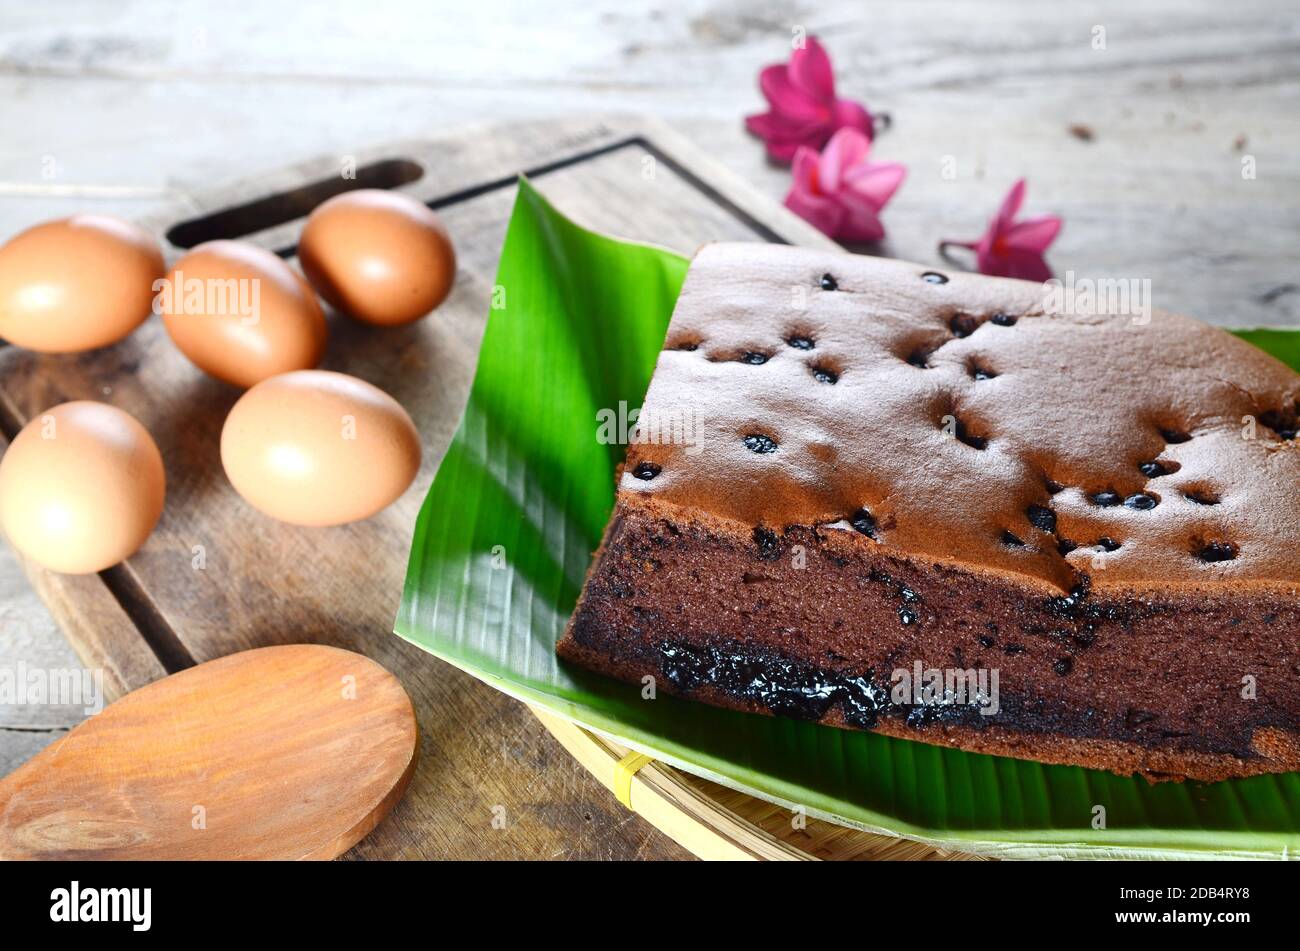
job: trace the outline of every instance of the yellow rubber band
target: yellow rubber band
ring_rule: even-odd
[[[617,798],[627,809],[632,810],[631,793],[631,786],[633,777],[641,768],[654,761],[651,756],[634,751],[629,753],[618,762],[615,767],[614,784],[614,791]]]

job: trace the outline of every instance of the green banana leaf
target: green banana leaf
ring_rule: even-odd
[[[553,649],[573,608],[614,502],[614,472],[625,447],[595,439],[601,412],[637,407],[645,394],[688,263],[671,252],[590,233],[565,219],[526,181],[521,181],[499,266],[498,285],[467,410],[418,517],[396,633],[503,691],[703,777],[833,821],[961,849],[1013,856],[1285,855],[1300,852],[1300,773],[1208,784],[1159,784],[1093,771],[970,753],[788,719],[736,713],[667,697],[644,701],[636,688],[559,663]],[[1300,333],[1269,330],[1242,334],[1300,369]]]

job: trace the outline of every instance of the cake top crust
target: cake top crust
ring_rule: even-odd
[[[619,484],[625,498],[658,499],[728,522],[758,540],[796,524],[858,533],[862,544],[881,546],[907,557],[1018,576],[1068,591],[1085,575],[1093,589],[1259,584],[1295,587],[1300,580],[1300,443],[1295,435],[1300,405],[1300,376],[1272,357],[1221,330],[1187,318],[1151,310],[1149,319],[1057,305],[1041,284],[951,272],[886,259],[769,245],[712,243],[696,254],[677,304]]]

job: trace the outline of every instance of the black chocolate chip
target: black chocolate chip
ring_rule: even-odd
[[[1231,543],[1221,542],[1209,542],[1200,549],[1198,556],[1203,562],[1214,563],[1236,559],[1238,553],[1237,546]]]
[[[781,554],[780,544],[775,533],[771,530],[760,526],[755,528],[753,532],[753,537],[759,549],[759,557],[764,560],[776,560]]]
[[[1068,657],[1063,657],[1056,660],[1053,664],[1053,669],[1059,676],[1066,676],[1071,672],[1073,665],[1072,659]]]
[[[751,434],[745,436],[743,440],[745,446],[751,451],[755,453],[763,454],[775,452],[779,445],[770,437],[760,434]]]
[[[1145,493],[1136,493],[1125,499],[1123,504],[1130,509],[1146,511],[1155,508],[1158,504],[1158,500],[1154,497]]]
[[[873,539],[876,539],[876,522],[872,514],[864,508],[858,510],[851,516],[850,521],[853,528],[859,532]]]
[[[1121,504],[1122,500],[1121,496],[1115,492],[1110,490],[1106,490],[1090,496],[1094,504],[1104,507],[1113,507]]]
[[[1284,408],[1279,410],[1270,410],[1259,414],[1258,421],[1273,431],[1281,440],[1290,441],[1295,440],[1300,429],[1300,414]],[[1297,406],[1296,410],[1300,410],[1300,406]]]
[[[650,480],[655,478],[661,471],[661,466],[655,463],[647,461],[642,461],[636,465],[632,473],[634,477],[643,480]]]
[[[955,337],[964,338],[970,336],[979,326],[979,321],[974,316],[967,314],[957,314],[950,320],[949,327]]]
[[[838,375],[832,371],[821,367],[812,367],[812,373],[815,379],[819,382],[829,384],[835,384],[838,380]]]
[[[1000,312],[995,314],[991,318],[991,322],[996,325],[1006,327],[1014,326],[1019,318]]]
[[[955,436],[957,440],[977,450],[984,450],[987,445],[987,439],[981,436],[975,435],[969,432],[962,421],[957,420],[955,424]]]
[[[1036,527],[1048,533],[1054,533],[1056,528],[1056,515],[1052,509],[1038,504],[1031,504],[1026,511],[1029,521]]]
[[[944,275],[938,272],[928,271],[921,275],[922,279],[928,283],[935,284],[944,284],[948,282],[948,278]]]
[[[767,355],[762,353],[750,351],[743,354],[738,361],[750,365],[761,365],[766,363],[768,359]]]
[[[821,276],[820,283],[821,289],[827,291],[836,291],[838,288],[838,284],[835,278],[830,273],[826,273]]]
[[[814,341],[810,338],[803,336],[792,336],[786,340],[788,345],[794,348],[802,350],[810,350],[814,348]]]

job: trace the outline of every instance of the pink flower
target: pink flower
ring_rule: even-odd
[[[857,129],[843,128],[835,133],[820,156],[812,148],[800,147],[794,156],[792,186],[785,200],[787,207],[831,237],[850,242],[877,241],[885,235],[878,215],[904,180],[906,169],[898,163],[872,163],[867,161],[871,140]]]
[[[769,112],[750,116],[745,119],[748,130],[765,141],[768,154],[774,161],[788,163],[800,146],[822,149],[832,135],[841,128],[854,128],[870,139],[874,131],[874,118],[861,103],[836,97],[832,66],[827,54],[815,37],[808,37],[805,46],[794,50],[788,65],[779,64],[765,67],[759,75],[760,87],[771,108]]]
[[[1052,277],[1052,272],[1043,256],[1062,228],[1062,218],[1050,215],[1014,221],[1024,199],[1025,182],[1022,178],[1013,185],[984,235],[974,242],[942,241],[939,252],[944,253],[949,245],[976,251],[978,269],[982,274],[1046,282]]]

